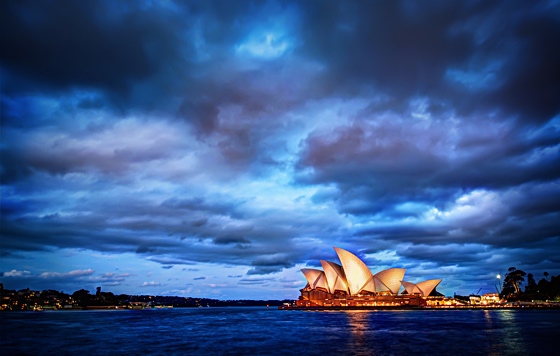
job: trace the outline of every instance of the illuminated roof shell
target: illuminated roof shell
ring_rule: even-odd
[[[374,275],[375,285],[376,289],[375,292],[381,292],[388,291],[393,294],[398,294],[406,269],[402,268],[392,268],[381,271]]]
[[[376,287],[375,278],[371,278],[368,282],[362,289],[362,291],[372,292],[372,293],[376,292]]]
[[[340,248],[334,247],[335,251],[340,259],[346,278],[350,295],[356,295],[369,285],[373,278],[372,274],[368,267],[356,256],[348,251]]]
[[[441,281],[441,279],[434,279],[428,280],[415,284],[410,282],[403,281],[401,282],[408,294],[419,294],[424,297],[430,296],[430,294],[436,287]]]
[[[433,290],[437,287],[442,280],[440,279],[431,279],[433,280],[428,280],[418,283],[417,284],[418,288],[423,292],[422,296],[429,296]]]
[[[420,290],[416,284],[410,282],[404,281],[401,282],[407,293],[407,294],[411,295],[418,294],[423,294],[422,290]]]
[[[302,272],[305,276],[308,282],[309,286],[313,289],[319,288],[323,288],[328,291],[328,286],[326,281],[325,274],[323,271],[317,269],[305,268],[300,270],[302,271]]]
[[[348,287],[346,279],[343,268],[339,265],[333,262],[322,260],[320,262],[323,268],[325,274],[329,292],[334,294],[338,290],[343,292],[348,293]]]

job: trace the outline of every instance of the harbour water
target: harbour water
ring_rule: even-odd
[[[560,348],[560,310],[411,310],[389,311],[282,311],[275,308],[251,307],[232,307],[228,308],[183,308],[146,310],[9,312],[1,313],[0,354],[5,355],[243,355],[396,355],[414,354],[477,355],[557,355]]]

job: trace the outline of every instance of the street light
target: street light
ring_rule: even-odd
[[[497,294],[501,294],[502,289],[501,280],[501,275],[499,274],[498,273],[496,277],[499,281],[499,286],[500,286],[498,291],[499,293]]]

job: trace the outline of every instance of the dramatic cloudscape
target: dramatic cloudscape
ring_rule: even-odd
[[[558,1],[9,1],[0,2],[1,156],[1,208],[0,281],[7,288],[57,289],[70,293],[81,288],[131,294],[196,296],[225,299],[295,299],[306,282],[299,268],[320,266],[320,258],[338,262],[333,245],[356,253],[375,272],[392,267],[405,267],[407,281],[443,278],[438,290],[446,295],[496,291],[497,276],[513,266],[542,279],[543,273],[560,274],[560,5]]]

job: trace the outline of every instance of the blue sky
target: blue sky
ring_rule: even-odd
[[[3,1],[0,6],[1,150],[1,208],[0,281],[7,288],[58,289],[69,293],[81,288],[119,293],[195,296],[229,299],[297,298],[306,281],[299,268],[320,266],[320,258],[337,262],[333,245],[357,253],[374,272],[391,267],[405,267],[407,281],[443,278],[438,290],[448,295],[495,291],[496,275],[514,266],[542,279],[543,273],[560,274],[560,6],[557,1],[148,1]]]

